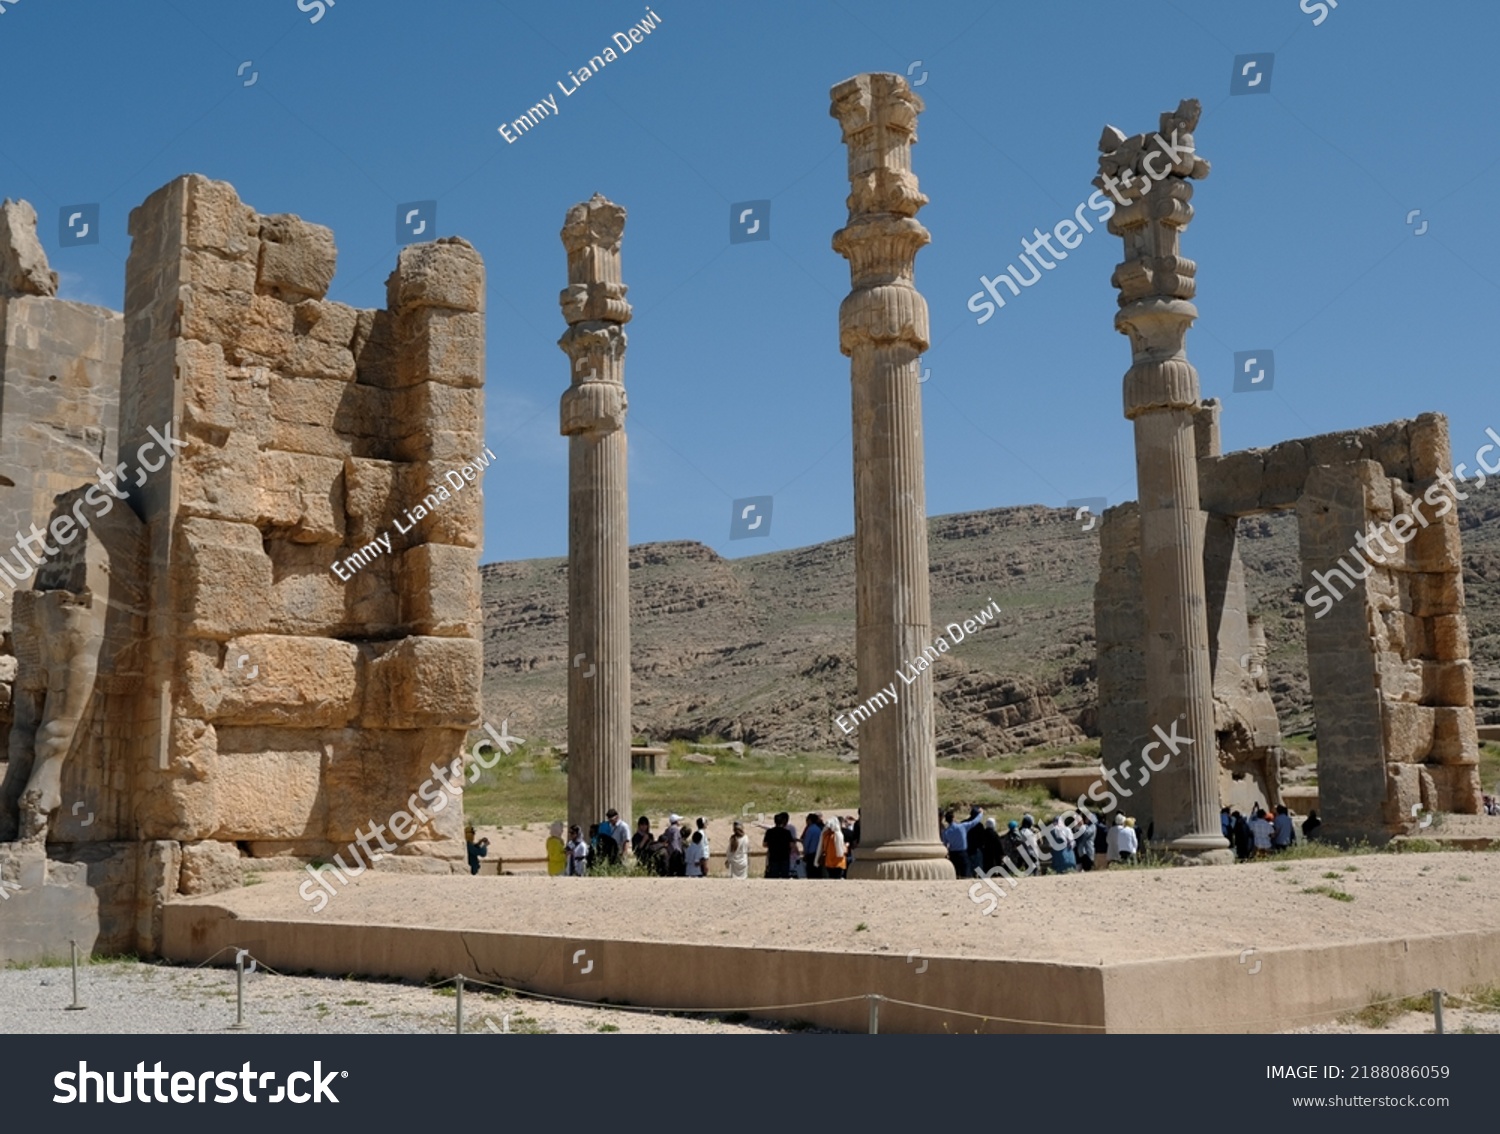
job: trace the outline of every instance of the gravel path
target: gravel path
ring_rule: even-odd
[[[80,969],[80,998],[87,1010],[65,1011],[72,998],[70,972],[66,967],[0,969],[0,1034],[147,1034],[223,1032],[235,1020],[235,975],[233,969],[179,967],[130,962],[93,963]],[[280,975],[258,971],[246,977],[246,1024],[250,1032],[281,1034],[388,1033],[452,1033],[456,1003],[452,989],[434,990],[406,983]],[[465,1032],[484,1034],[603,1033],[638,1034],[771,1034],[779,1030],[775,1024],[725,1023],[716,1018],[661,1015],[558,1004],[533,999],[485,994],[470,988],[465,990]]]

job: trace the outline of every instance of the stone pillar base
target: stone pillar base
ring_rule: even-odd
[[[1220,835],[1205,835],[1185,836],[1167,843],[1167,849],[1174,854],[1174,865],[1218,865],[1233,864],[1237,858],[1227,839]]]
[[[860,846],[855,853],[855,858],[848,871],[848,877],[852,879],[889,881],[894,880],[905,881],[954,880],[956,876],[951,862],[941,844],[908,842],[893,842],[878,846]]]

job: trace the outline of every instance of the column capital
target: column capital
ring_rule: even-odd
[[[852,189],[848,202],[850,217],[865,213],[888,212],[910,217],[929,201],[920,191],[911,169],[911,146],[916,140],[916,117],[926,107],[901,76],[893,73],[864,73],[845,80],[832,88],[830,115],[839,120],[848,155],[848,174]]]
[[[840,348],[848,356],[858,346],[904,344],[918,354],[929,346],[928,309],[914,282],[914,256],[932,237],[914,215],[929,199],[921,193],[911,166],[911,145],[916,139],[916,119],[924,105],[901,76],[889,73],[860,74],[833,87],[831,115],[839,120],[848,153],[848,224],[833,235],[832,248],[850,262],[851,290],[840,309]]]
[[[567,252],[568,282],[559,299],[565,319],[570,325],[590,321],[604,321],[620,324],[630,321],[632,311],[624,296],[628,290],[621,280],[619,253],[627,211],[596,192],[593,197],[570,208],[561,231],[561,238]]]

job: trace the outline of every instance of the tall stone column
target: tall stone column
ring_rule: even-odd
[[[1192,218],[1190,179],[1206,178],[1210,165],[1194,153],[1192,133],[1201,114],[1197,100],[1183,100],[1176,112],[1162,114],[1158,134],[1127,137],[1108,126],[1100,140],[1100,175],[1094,183],[1113,197],[1117,208],[1107,226],[1124,240],[1125,258],[1111,278],[1120,293],[1115,328],[1130,338],[1134,362],[1124,378],[1124,415],[1134,423],[1139,498],[1141,576],[1146,635],[1145,649],[1148,720],[1154,735],[1175,738],[1149,746],[1120,778],[1127,784],[1149,781],[1156,837],[1194,862],[1233,860],[1220,828],[1218,777],[1204,563],[1204,516],[1200,510],[1195,419],[1201,408],[1197,373],[1185,355],[1185,335],[1195,319],[1195,264],[1179,255],[1180,234]]]
[[[570,209],[561,233],[568,259],[568,285],[559,298],[568,328],[558,343],[571,360],[572,386],[561,396],[561,433],[569,438],[569,551],[568,816],[584,830],[613,807],[628,819],[631,814],[631,711],[628,559],[627,456],[624,423],[627,404],[622,372],[627,339],[622,326],[632,318],[620,272],[620,244],[627,211],[597,194]]]
[[[926,201],[911,170],[910,151],[922,102],[899,75],[860,74],[833,87],[831,115],[840,120],[850,168],[849,223],[833,236],[833,249],[850,261],[852,290],[840,308],[840,349],[851,358],[854,457],[858,696],[862,703],[896,679],[904,664],[932,645],[918,356],[929,346],[927,307],[913,280],[915,254],[931,237],[914,216]],[[925,672],[912,684],[899,687],[898,697],[859,726],[861,840],[851,875],[861,879],[937,879],[954,877],[937,832],[936,764],[930,676]]]

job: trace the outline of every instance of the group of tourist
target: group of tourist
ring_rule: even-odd
[[[980,807],[960,803],[940,814],[940,837],[959,878],[991,874],[1005,865],[1014,874],[1089,872],[1116,863],[1126,865],[1136,862],[1141,840],[1134,818],[1116,813],[1112,819],[1080,811],[1057,815],[1044,824],[1028,813],[1002,828]],[[654,876],[698,878],[711,875],[713,854],[707,819],[699,817],[689,826],[682,816],[672,813],[660,832],[654,832],[649,817],[640,815],[633,833],[611,808],[603,820],[587,829],[552,822],[547,844],[547,870],[552,876],[582,876],[603,865],[618,865],[630,859]],[[859,841],[859,819],[853,815],[828,818],[809,812],[800,832],[787,812],[779,812],[761,836],[767,878],[845,879]],[[1242,861],[1282,852],[1296,843],[1296,826],[1285,804],[1269,812],[1257,803],[1247,814],[1225,807],[1221,810],[1221,831]],[[742,879],[749,876],[750,837],[743,822],[735,819],[725,852],[725,875]],[[1311,840],[1322,825],[1315,810],[1301,824],[1302,839]],[[471,868],[476,870],[489,842],[475,845],[470,837]],[[1486,796],[1486,812],[1498,804]]]
[[[1127,864],[1134,862],[1140,846],[1134,819],[1117,813],[1112,822],[1082,811],[1057,815],[1043,826],[1028,812],[1019,820],[1008,820],[1004,830],[978,806],[969,806],[967,819],[956,818],[966,805],[961,804],[940,814],[940,835],[958,877],[991,876],[1001,868],[1014,875],[1059,874],[1100,869],[1112,862]]]
[[[1262,857],[1292,848],[1296,841],[1296,827],[1288,809],[1284,804],[1275,806],[1274,814],[1268,812],[1257,802],[1251,809],[1248,817],[1238,810],[1232,810],[1226,806],[1220,810],[1221,832],[1234,848],[1237,859],[1241,861]],[[1323,824],[1314,809],[1302,823],[1303,840],[1311,840]]]
[[[590,826],[586,836],[579,826],[553,822],[546,845],[549,876],[584,876],[592,869],[627,862],[627,855],[650,874],[667,877],[708,877],[712,869],[712,846],[707,819],[698,817],[690,828],[681,816],[673,812],[660,832],[653,832],[649,816],[640,816],[632,833],[612,808],[602,822]],[[858,818],[839,816],[826,822],[820,814],[810,813],[800,833],[787,812],[777,813],[771,826],[765,828],[760,842],[766,853],[766,878],[844,878],[858,840]],[[735,819],[725,850],[725,874],[733,879],[749,877],[750,837],[743,822]]]

